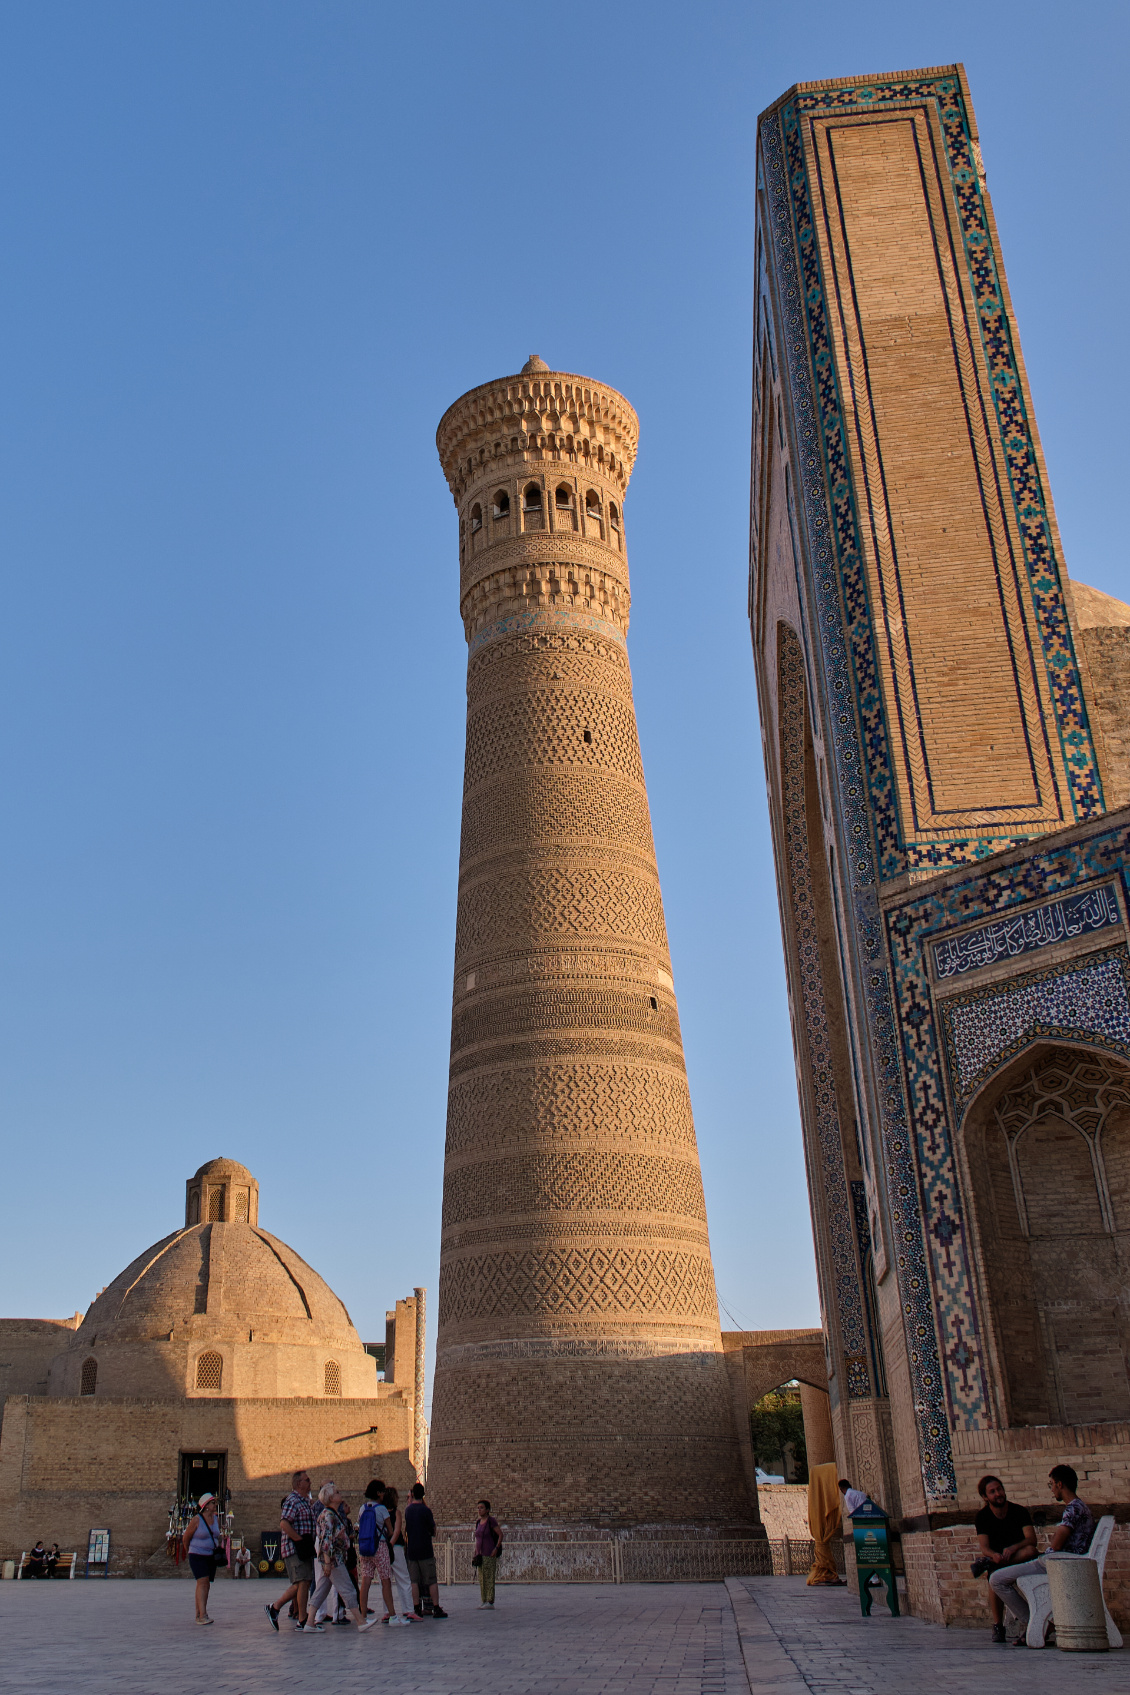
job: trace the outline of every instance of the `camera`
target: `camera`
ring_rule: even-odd
[[[997,1562],[984,1556],[974,1562],[970,1567],[973,1578],[978,1578],[995,1569]]]

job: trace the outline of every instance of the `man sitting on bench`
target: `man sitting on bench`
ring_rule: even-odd
[[[1066,1464],[1053,1467],[1049,1475],[1049,1485],[1056,1501],[1065,1504],[1062,1517],[1050,1540],[1048,1551],[1083,1555],[1087,1553],[1096,1524],[1091,1512],[1076,1494],[1077,1472]],[[1020,1633],[1013,1646],[1023,1646],[1029,1617],[1028,1602],[1017,1587],[1017,1579],[1045,1572],[1044,1559],[1036,1558],[993,1571],[989,1578],[990,1588],[1019,1623]]]
[[[1030,1510],[1008,1500],[1005,1489],[1000,1479],[990,1474],[980,1478],[977,1491],[986,1504],[978,1513],[975,1524],[981,1555],[972,1568],[975,1577],[988,1572],[994,1576],[1000,1568],[1035,1559],[1038,1549]],[[989,1588],[989,1601],[992,1620],[992,1642],[1004,1644],[1006,1640],[1003,1604],[995,1589]]]

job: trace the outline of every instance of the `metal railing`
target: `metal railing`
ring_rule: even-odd
[[[811,1539],[739,1540],[625,1538],[621,1539],[536,1541],[506,1540],[496,1579],[501,1583],[554,1583],[719,1582],[730,1576],[805,1575],[812,1564],[814,1545]],[[437,1542],[440,1581],[446,1584],[476,1583],[478,1574],[471,1564],[473,1544],[447,1539]],[[835,1540],[831,1551],[838,1571],[844,1572],[843,1544]]]

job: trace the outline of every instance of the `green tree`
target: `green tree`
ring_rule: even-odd
[[[754,1405],[750,1415],[752,1445],[757,1466],[770,1474],[780,1473],[788,1478],[785,1447],[790,1442],[793,1446],[795,1467],[792,1481],[807,1482],[808,1472],[803,1419],[799,1387],[786,1385],[765,1395]]]

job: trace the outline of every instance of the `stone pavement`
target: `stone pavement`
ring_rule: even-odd
[[[1080,1695],[1123,1695],[1130,1687],[1130,1654],[1076,1655],[992,1647],[987,1631],[946,1630],[917,1619],[862,1618],[850,1590],[807,1590],[802,1578],[740,1579],[714,1584],[501,1586],[495,1613],[479,1611],[476,1590],[462,1585],[440,1591],[452,1617],[399,1631],[334,1629],[307,1640],[287,1628],[272,1632],[261,1610],[274,1585],[221,1579],[212,1591],[213,1629],[194,1627],[192,1584],[173,1581],[0,1582],[0,1693],[20,1695],[76,1690],[77,1695],[326,1695],[372,1695],[386,1680],[398,1695],[1031,1695],[1062,1695],[1065,1677]]]
[[[221,1579],[213,1588],[210,1610],[217,1623],[207,1631],[193,1624],[193,1587],[185,1581],[0,1582],[0,1692],[73,1692],[77,1695],[286,1695],[293,1691],[335,1695],[371,1695],[385,1684],[399,1695],[672,1695],[749,1695],[732,1607],[723,1584],[501,1586],[495,1612],[479,1611],[477,1589],[462,1585],[440,1590],[450,1618],[392,1631],[378,1626],[361,1637],[351,1625],[305,1639],[282,1621],[274,1634],[261,1608],[278,1586]]]
[[[985,1630],[949,1629],[906,1616],[892,1620],[885,1605],[875,1601],[871,1618],[861,1617],[857,1593],[851,1589],[807,1588],[803,1578],[742,1578],[726,1580],[742,1641],[752,1695],[960,1695],[1062,1695],[1065,1684],[1080,1695],[1124,1695],[1130,1687],[1130,1655],[1124,1650],[1102,1654],[1063,1654],[1054,1649],[1035,1651],[991,1644],[987,1610]]]

